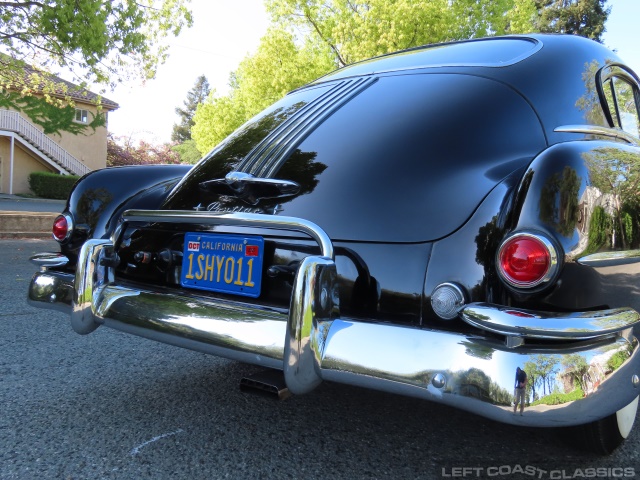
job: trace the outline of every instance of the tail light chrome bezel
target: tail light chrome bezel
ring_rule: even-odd
[[[525,231],[518,231],[510,234],[502,241],[497,251],[496,258],[496,269],[501,280],[509,286],[520,290],[536,288],[550,284],[557,276],[560,266],[558,247],[545,235],[539,232]],[[533,281],[519,281],[512,278],[503,270],[501,259],[506,248],[515,240],[521,238],[526,238],[537,242],[544,247],[548,255],[549,260],[547,268],[543,275]]]
[[[62,213],[57,216],[54,220],[52,227],[52,235],[53,239],[60,243],[63,243],[69,240],[73,232],[74,228],[74,224],[73,217],[68,213]],[[55,235],[55,226],[59,219],[65,219],[67,226],[67,230],[65,235],[62,239]]]

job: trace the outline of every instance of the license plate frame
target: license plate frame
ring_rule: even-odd
[[[260,297],[264,251],[264,237],[231,234],[203,233],[189,232],[185,234],[182,267],[180,278],[181,287],[255,298]]]

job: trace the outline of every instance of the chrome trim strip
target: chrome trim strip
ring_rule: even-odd
[[[640,250],[627,250],[625,251],[618,251],[602,252],[596,253],[582,257],[576,260],[576,262],[585,265],[596,267],[603,267],[630,264],[640,262]]]
[[[255,146],[242,160],[236,168],[239,171],[249,172],[253,171],[255,163],[262,163],[262,158],[268,156],[268,152],[273,141],[295,128],[298,124],[302,123],[309,117],[313,115],[315,111],[325,103],[331,101],[335,96],[340,95],[342,90],[349,88],[352,82],[348,80],[344,80],[327,89],[326,91],[304,106],[272,131]]]
[[[590,422],[611,414],[630,402],[639,394],[633,384],[633,377],[640,369],[638,343],[629,328],[618,335],[589,341],[556,344],[543,348],[524,345],[516,349],[507,348],[499,342],[477,336],[337,318],[337,305],[333,304],[330,289],[334,284],[335,266],[326,258],[309,257],[297,278],[293,302],[300,312],[289,316],[284,312],[251,305],[165,291],[146,291],[124,286],[99,285],[99,281],[85,283],[86,288],[98,285],[95,292],[86,291],[83,298],[92,298],[92,308],[87,310],[97,323],[154,340],[271,368],[286,369],[298,376],[303,391],[307,391],[321,380],[329,380],[412,396],[453,406],[502,422],[530,426],[567,426]],[[514,373],[517,366],[534,365],[541,355],[558,366],[546,380],[567,394],[565,401],[550,408],[545,404],[526,406],[524,416],[513,416],[511,405]],[[54,271],[36,272],[30,290],[30,303],[70,311],[74,276]],[[594,381],[584,387],[584,395],[574,400],[575,384],[568,385],[568,372],[576,362],[587,366]],[[89,265],[102,245],[97,245],[83,256]],[[621,358],[615,362],[608,361],[614,354]],[[287,336],[295,345],[285,346]],[[88,267],[83,269],[88,276],[92,268]]]
[[[41,270],[53,267],[59,267],[67,265],[69,261],[68,257],[58,252],[43,252],[35,255],[30,258],[30,262],[41,268]]]
[[[246,164],[244,160],[238,168],[242,170],[257,173],[268,160],[273,157],[273,151],[280,145],[289,139],[307,122],[318,115],[318,111],[322,111],[354,88],[354,84],[361,83],[361,79],[354,80],[344,80],[331,87],[323,94],[307,105],[290,120],[281,125],[269,135],[261,144],[260,150],[255,149],[250,154],[250,163]],[[320,86],[321,89],[326,86]]]
[[[587,312],[575,312],[565,313],[543,312],[503,306],[485,303],[473,303],[466,306],[460,313],[460,317],[467,323],[480,329],[503,335],[529,338],[552,339],[592,339],[598,337],[615,334],[640,322],[640,314],[631,308],[624,308]]]
[[[640,146],[640,139],[618,128],[612,128],[595,125],[567,125],[563,126],[557,127],[553,131],[563,133],[579,133],[591,135],[599,135],[619,139],[625,141],[631,145],[636,146]]]
[[[330,238],[318,225],[300,218],[247,213],[233,213],[200,211],[154,210],[128,210],[123,213],[124,221],[135,221],[169,223],[197,223],[211,225],[219,225],[253,227],[294,231],[309,235],[318,243],[321,249],[321,255],[330,259],[334,259],[334,249]]]
[[[258,175],[269,177],[276,175],[281,166],[300,143],[314,130],[330,116],[345,104],[378,81],[378,77],[372,77],[363,79],[360,78],[355,81],[351,87],[334,100],[329,103],[318,110],[310,120],[298,126],[282,141],[278,141],[271,150],[267,157],[263,160],[257,166]]]

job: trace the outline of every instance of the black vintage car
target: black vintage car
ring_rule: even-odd
[[[282,377],[291,394],[309,393],[324,379],[436,401],[512,425],[580,428],[576,436],[600,452],[610,452],[631,432],[640,393],[640,358],[632,327],[640,321],[640,132],[640,80],[616,55],[598,43],[574,36],[533,35],[491,38],[417,48],[358,63],[339,70],[293,92],[246,123],[194,166],[157,166],[114,168],[89,173],[77,183],[52,229],[62,252],[39,254],[32,260],[41,267],[30,284],[29,299],[33,305],[70,312],[72,329],[83,335],[102,325],[163,342],[266,367]],[[246,384],[276,389],[278,382],[253,378]]]

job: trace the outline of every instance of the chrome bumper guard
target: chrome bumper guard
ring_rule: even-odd
[[[209,212],[167,212],[127,211],[124,220],[255,226],[299,231],[311,235],[321,247],[321,256],[308,256],[298,267],[289,312],[161,289],[151,291],[115,284],[111,269],[101,265],[100,259],[113,249],[118,240],[87,240],[80,253],[75,275],[52,269],[61,264],[60,254],[39,255],[31,259],[42,268],[33,278],[29,290],[29,304],[71,313],[72,328],[85,335],[101,325],[162,342],[249,363],[283,370],[288,389],[296,395],[309,392],[325,379],[439,402],[506,423],[529,426],[556,427],[589,423],[616,412],[640,394],[640,353],[631,327],[640,319],[635,310],[614,310],[557,316],[484,304],[468,304],[460,314],[465,321],[486,330],[504,334],[509,338],[556,338],[548,344],[504,343],[480,336],[361,321],[340,317],[336,269],[330,240],[318,226],[297,219],[249,214],[213,214]],[[537,374],[528,371],[538,401],[526,406],[523,416],[513,414],[513,389],[516,367],[545,369],[545,383],[536,385]]]

